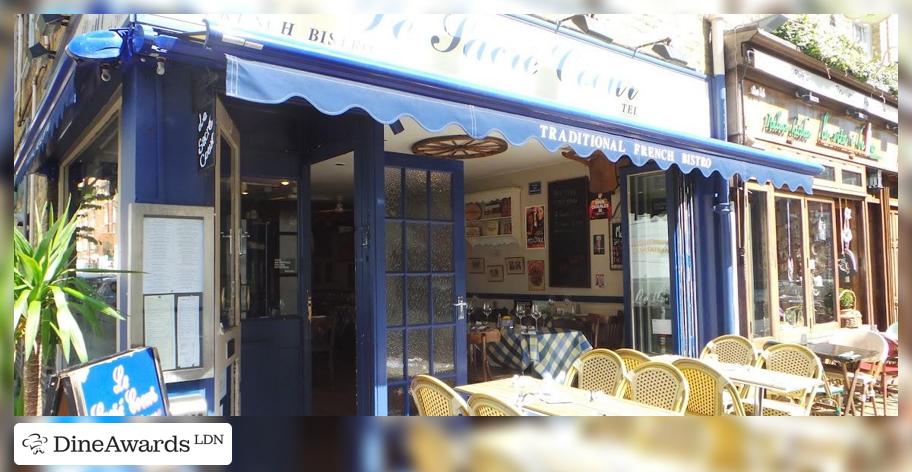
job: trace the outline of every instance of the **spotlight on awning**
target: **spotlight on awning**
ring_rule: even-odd
[[[39,42],[34,44],[28,48],[29,54],[32,59],[37,59],[42,57],[47,56],[51,59],[53,59],[55,55],[55,51],[50,50]]]
[[[800,99],[808,103],[813,104],[820,104],[820,98],[809,91],[801,89],[795,92],[795,96]]]
[[[403,132],[404,132],[404,126],[401,122],[400,120],[396,120],[388,125],[391,131],[394,135],[397,135]]]
[[[860,111],[855,109],[850,108],[846,110],[846,114],[851,117],[857,119],[861,121],[864,121],[868,119],[867,115],[864,113]]]
[[[686,65],[687,63],[685,57],[672,47],[670,41],[666,42],[658,43],[652,46],[652,50],[661,57],[666,60],[681,65]]]
[[[612,37],[608,35],[611,32],[607,24],[601,21],[593,14],[578,14],[566,17],[558,21],[557,26],[558,29],[567,20],[571,21],[581,32],[599,39],[607,43],[613,42]]]

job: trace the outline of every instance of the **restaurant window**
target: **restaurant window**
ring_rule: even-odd
[[[672,319],[669,244],[666,177],[665,173],[650,173],[628,176],[629,204],[628,224],[629,240],[629,268],[632,317],[635,335],[635,346],[642,351],[652,353],[665,353],[673,351],[672,338]]]
[[[864,237],[863,228],[859,222],[862,217],[863,202],[854,200],[840,200],[836,215],[838,224],[837,230],[839,246],[837,253],[837,272],[839,292],[844,289],[851,290],[856,296],[855,309],[865,312],[867,305],[866,277],[867,271],[867,255],[864,250],[863,237]]]
[[[75,263],[78,275],[89,282],[96,292],[97,296],[115,309],[118,304],[118,279],[116,275],[93,272],[79,272],[79,269],[106,269],[119,270],[118,231],[119,227],[118,154],[118,120],[114,117],[92,140],[88,147],[65,165],[66,191],[70,204],[70,211],[76,211],[77,218]],[[115,353],[117,320],[108,316],[97,316],[98,324],[94,327],[79,314],[73,313],[83,332],[89,359]]]
[[[843,185],[848,185],[856,187],[863,187],[863,175],[860,173],[847,170],[843,169],[841,173],[842,181]]]
[[[813,312],[815,324],[831,323],[836,321],[835,249],[833,203],[822,201],[807,201],[810,248],[808,264],[808,272],[813,298]]]
[[[836,181],[836,175],[835,167],[823,165],[823,172],[816,177],[816,178],[834,182]]]
[[[751,263],[751,277],[752,285],[751,289],[752,333],[753,337],[767,337],[772,335],[772,319],[770,311],[770,294],[769,261],[768,257],[769,243],[768,223],[769,213],[767,198],[768,192],[750,191],[748,197],[749,239]]]
[[[780,327],[785,328],[789,327],[796,328],[806,325],[805,316],[804,246],[803,237],[802,200],[795,198],[775,197],[776,223],[776,257],[778,273],[779,313],[779,319]]]

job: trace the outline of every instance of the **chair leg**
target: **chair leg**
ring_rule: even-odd
[[[865,414],[865,409],[867,402],[867,389],[865,385],[863,383],[861,391],[862,399],[862,400],[860,412],[860,416],[864,416]]]
[[[886,408],[887,400],[887,389],[886,374],[882,371],[881,379],[882,401],[883,412],[883,416],[887,416]]]

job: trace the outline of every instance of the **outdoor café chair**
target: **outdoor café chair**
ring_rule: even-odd
[[[808,348],[799,344],[787,343],[773,345],[765,349],[758,358],[757,366],[774,371],[823,380],[823,369],[820,359]],[[804,390],[787,394],[772,393],[780,399],[768,398],[763,399],[763,416],[809,416],[815,391],[812,387]],[[755,406],[751,403],[744,403],[745,414],[752,415]]]
[[[625,366],[626,372],[632,372],[635,368],[644,363],[651,361],[650,357],[643,353],[637,350],[628,348],[615,349],[615,353],[619,355],[623,361]],[[625,382],[620,391],[620,395],[623,397],[629,396],[629,385]]]
[[[708,356],[714,354],[717,358],[719,362],[742,365],[755,365],[757,356],[753,344],[746,338],[738,335],[730,334],[720,336],[708,342],[700,354],[700,358],[704,359]]]
[[[624,383],[630,385],[626,390],[625,398],[656,407],[666,409],[683,415],[687,406],[689,391],[688,383],[682,372],[671,364],[657,361],[647,361],[626,374]]]
[[[469,410],[472,416],[522,416],[522,412],[518,409],[502,401],[495,397],[481,393],[477,393],[470,396],[468,403]]]
[[[695,416],[721,416],[726,415],[745,416],[745,411],[738,391],[729,379],[712,367],[699,360],[686,358],[677,359],[671,364],[679,369],[686,379],[689,387],[689,392],[685,414]]]
[[[414,377],[411,383],[409,391],[414,401],[420,416],[468,416],[470,411],[469,407],[459,394],[443,382],[431,376],[422,374]]]
[[[831,343],[876,352],[875,356],[863,359],[859,366],[858,372],[848,372],[848,385],[844,386],[845,391],[849,391],[853,383],[856,387],[855,392],[861,396],[862,402],[860,411],[863,416],[868,397],[872,398],[872,406],[876,417],[877,413],[874,388],[889,354],[889,346],[886,338],[878,332],[859,329],[839,329],[827,340]],[[843,380],[842,370],[830,369],[825,369],[825,373],[828,379],[839,381]],[[886,416],[886,402],[884,398],[884,415]]]
[[[613,351],[606,349],[593,349],[582,354],[569,369],[565,378],[565,385],[573,386],[575,380],[577,388],[592,391],[601,391],[612,396],[617,396],[623,383],[622,380],[626,372],[625,366],[621,357]]]

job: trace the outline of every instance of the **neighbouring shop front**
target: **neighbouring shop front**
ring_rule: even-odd
[[[118,31],[103,30],[73,39],[62,68],[72,71],[77,107],[57,103],[77,126],[51,127],[17,165],[17,176],[56,183],[60,200],[81,204],[92,233],[81,242],[80,267],[119,267],[144,272],[97,281],[129,318],[98,337],[100,352],[151,344],[159,349],[170,398],[203,407],[203,414],[407,414],[411,408],[406,389],[411,376],[427,372],[450,383],[466,383],[466,300],[473,295],[501,301],[563,299],[623,318],[624,344],[646,351],[691,354],[713,336],[737,330],[729,181],[735,175],[795,191],[807,190],[821,166],[712,138],[708,80],[704,75],[631,55],[526,18],[472,15],[335,17],[306,15],[221,17],[137,15]]]
[[[795,52],[776,50],[776,41],[759,32],[750,40],[737,43],[741,67],[739,105],[733,119],[743,118],[741,132],[750,145],[819,164],[825,170],[813,180],[812,196],[749,181],[741,183],[739,212],[742,288],[745,294],[741,308],[746,320],[745,333],[761,342],[766,339],[790,340],[820,335],[839,326],[875,325],[881,331],[896,320],[897,299],[895,277],[898,210],[896,196],[898,145],[896,100],[868,90],[854,89],[796,62]]]

